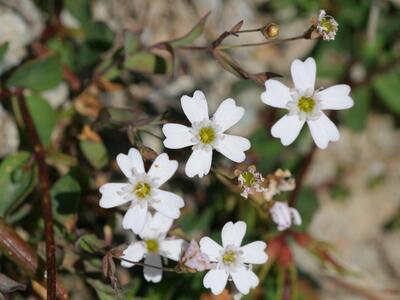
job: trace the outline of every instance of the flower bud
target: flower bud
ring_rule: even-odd
[[[263,27],[261,31],[265,38],[267,39],[276,38],[279,34],[279,27],[277,24],[273,23],[270,23]]]

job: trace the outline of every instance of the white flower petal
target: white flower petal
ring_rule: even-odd
[[[310,57],[303,62],[298,59],[294,60],[291,65],[291,73],[294,84],[296,88],[303,91],[309,89],[314,90],[316,77],[316,64],[314,59]]]
[[[244,152],[250,149],[251,145],[249,140],[245,138],[238,136],[233,135],[223,134],[222,138],[218,142],[215,148],[216,150],[231,160],[238,163],[245,161],[246,156]]]
[[[205,276],[203,280],[203,284],[205,288],[210,288],[213,294],[217,295],[221,294],[225,287],[227,283],[228,277],[228,273],[223,269],[213,269],[215,270],[210,270]]]
[[[261,241],[256,241],[241,247],[240,249],[242,252],[242,256],[244,260],[245,263],[256,264],[262,264],[266,262],[268,258],[268,257],[265,251],[266,247],[267,246],[265,242]]]
[[[250,289],[251,288],[255,288],[259,284],[259,280],[255,273],[250,270],[247,270],[244,266],[241,268],[237,269],[233,272],[231,272],[231,276],[236,287],[239,291],[240,292],[245,295],[249,293]]]
[[[270,106],[278,108],[287,108],[287,103],[292,100],[291,94],[290,93],[290,89],[279,81],[272,79],[270,79],[265,82],[265,85],[266,91],[261,94],[261,98],[262,102]]]
[[[178,218],[180,215],[180,208],[184,207],[184,202],[182,198],[178,195],[173,193],[158,189],[154,190],[155,195],[154,199],[157,200],[151,205],[154,209],[162,214],[167,217],[174,219]]]
[[[143,229],[145,225],[147,218],[147,214],[148,210],[147,203],[142,204],[144,205],[135,205],[128,209],[123,219],[122,225],[124,229],[131,229],[135,234],[139,234]]]
[[[161,258],[158,254],[147,254],[145,258],[145,264],[158,267],[158,268],[154,268],[146,266],[144,267],[143,268],[144,277],[147,281],[156,283],[161,281],[162,277],[162,271],[160,268],[162,267]]]
[[[129,260],[129,261],[138,262],[143,259],[145,252],[146,254],[146,250],[142,242],[134,242],[126,248],[123,252],[123,254],[122,258]],[[125,261],[121,261],[121,265],[124,267],[129,268],[133,266],[135,264]]]
[[[178,239],[174,240],[164,240],[160,242],[160,254],[163,256],[175,261],[179,261],[182,252],[182,248],[185,242],[185,241],[181,239]]]
[[[124,204],[132,200],[130,199],[125,197],[120,194],[123,188],[127,186],[127,184],[125,183],[107,183],[103,185],[102,185],[99,190],[102,195],[102,196],[99,203],[100,207],[105,208],[110,208]]]
[[[322,109],[327,109],[338,110],[351,108],[354,104],[353,99],[349,95],[351,89],[349,85],[344,84],[336,85],[333,86],[318,92],[317,96],[318,94],[322,103]]]
[[[328,134],[330,142],[331,141],[338,141],[340,138],[340,134],[335,124],[323,113],[322,114],[319,120],[319,121],[326,132]]]
[[[166,138],[163,142],[165,147],[171,149],[178,149],[190,146],[194,144],[194,142],[192,142],[193,134],[190,132],[190,128],[181,124],[169,123],[170,124],[165,124],[162,129],[163,132]]]
[[[199,241],[201,253],[202,252],[204,253],[209,257],[210,261],[216,262],[220,256],[221,255],[220,253],[223,248],[217,243],[215,241],[208,237],[204,237]]]
[[[173,222],[173,219],[167,217],[162,214],[157,212],[152,215],[149,211],[147,215],[146,223],[143,229],[139,234],[139,236],[143,239],[155,239],[164,238],[171,227]]]
[[[222,230],[221,236],[222,238],[222,244],[224,248],[228,246],[229,245],[240,246],[242,242],[244,235],[245,235],[247,226],[245,222],[241,221],[239,221],[235,223],[229,222],[225,224]]]
[[[188,177],[193,177],[197,174],[200,178],[201,177],[208,174],[210,170],[211,166],[212,158],[212,150],[194,149],[186,164],[185,168],[185,172]]]
[[[207,101],[203,92],[198,90],[196,90],[193,95],[193,97],[188,97],[190,96],[185,95],[181,97],[181,105],[184,112],[188,119],[191,123],[195,122],[199,122],[205,119],[209,120],[208,110],[208,106]]]
[[[273,137],[280,138],[281,142],[284,146],[287,146],[294,142],[294,141],[298,136],[306,120],[300,120],[297,115],[285,115],[275,123],[271,129],[271,134]]]
[[[126,177],[129,178],[133,176],[133,169],[134,169],[139,173],[143,173],[145,172],[144,165],[142,157],[140,153],[137,149],[133,148],[131,148],[128,153],[128,155],[122,154],[118,154],[116,159],[119,167]]]
[[[320,118],[318,119],[314,120],[308,120],[307,123],[310,129],[311,134],[314,141],[319,148],[323,149],[327,148],[330,138],[328,134],[325,129],[325,125],[326,123]]]
[[[243,116],[245,112],[244,108],[239,106],[236,106],[235,100],[230,98],[225,100],[219,105],[219,106],[213,117],[213,119],[217,125],[221,126],[221,132],[225,131],[237,123]]]
[[[296,225],[300,225],[302,224],[302,220],[300,215],[296,208],[290,208],[291,218],[292,216],[293,222]]]
[[[176,171],[178,167],[178,162],[175,160],[170,160],[167,154],[166,153],[162,153],[155,159],[148,173],[149,176],[154,179],[158,179],[156,181],[157,187],[161,186],[164,183],[171,178]]]
[[[285,230],[289,228],[290,228],[292,222],[289,208],[287,204],[288,203],[279,202],[275,202],[273,206],[270,210],[270,212],[272,216],[273,221],[278,225],[278,230],[281,231]]]

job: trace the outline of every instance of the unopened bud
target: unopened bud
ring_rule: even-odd
[[[263,27],[261,31],[265,38],[267,39],[276,38],[279,34],[279,27],[277,24],[273,23],[270,23]]]

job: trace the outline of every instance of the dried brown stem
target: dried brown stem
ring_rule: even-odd
[[[37,163],[39,172],[39,185],[42,197],[41,200],[42,212],[44,220],[45,226],[46,259],[47,295],[48,300],[56,300],[56,269],[55,246],[53,224],[52,206],[50,192],[50,182],[48,168],[45,161],[45,150],[41,142],[37,132],[28,108],[26,102],[22,89],[18,89],[16,94],[24,123],[26,127],[27,133],[32,145],[35,159]]]

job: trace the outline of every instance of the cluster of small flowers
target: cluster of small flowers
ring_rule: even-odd
[[[222,230],[222,247],[207,236],[200,239],[200,248],[194,240],[187,248],[185,240],[168,238],[167,234],[174,220],[180,216],[180,209],[185,205],[181,196],[160,188],[178,169],[178,162],[170,159],[166,153],[162,153],[155,159],[148,172],[146,172],[141,154],[137,149],[131,148],[128,155],[122,154],[117,155],[117,162],[128,181],[124,183],[106,183],[100,189],[101,196],[100,207],[108,208],[131,203],[122,221],[123,228],[131,230],[142,239],[134,242],[123,252],[125,260],[122,265],[129,268],[144,258],[144,276],[147,281],[159,282],[162,277],[162,269],[161,256],[183,263],[187,267],[196,271],[211,270],[204,276],[203,284],[215,294],[221,293],[229,280],[233,281],[240,293],[247,294],[250,289],[258,285],[258,278],[251,269],[252,264],[261,264],[266,262],[265,243],[259,240],[241,247],[242,240],[246,231],[246,224],[241,221],[235,223],[227,222]],[[280,138],[283,145],[290,145],[299,134],[302,127],[307,122],[316,145],[321,148],[326,148],[329,142],[339,140],[339,133],[335,125],[322,111],[328,109],[344,109],[353,106],[353,101],[349,94],[351,88],[347,85],[336,85],[326,89],[315,89],[316,71],[316,64],[313,58],[308,58],[303,62],[297,59],[291,64],[291,72],[295,88],[289,88],[278,81],[271,79],[265,82],[266,91],[261,95],[262,102],[273,107],[288,109],[289,113],[282,118],[272,127],[271,132],[274,137]],[[207,101],[202,91],[195,91],[193,97],[185,96],[181,97],[181,106],[191,125],[190,127],[179,124],[165,124],[162,129],[165,136],[164,146],[173,150],[191,146],[193,151],[185,166],[185,174],[190,177],[207,175],[211,167],[213,150],[217,151],[233,161],[239,163],[245,161],[245,151],[250,149],[249,139],[224,133],[243,117],[245,109],[236,105],[234,99],[227,99],[222,102],[213,116],[209,118]],[[268,178],[268,189],[261,186],[263,178],[254,167],[250,168],[239,176],[239,182],[242,188],[242,196],[246,198],[254,192],[263,192],[266,200],[270,199],[279,192],[294,189],[294,182],[290,178],[290,172],[279,170]],[[301,224],[300,214],[284,202],[276,201],[270,209],[273,221],[278,224],[278,230],[285,230],[293,224]]]

